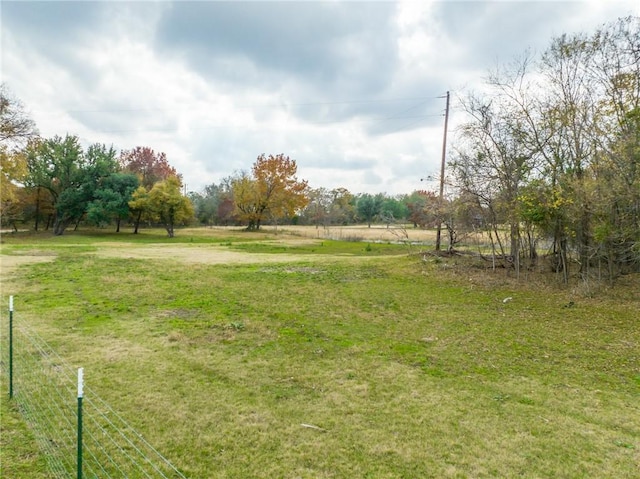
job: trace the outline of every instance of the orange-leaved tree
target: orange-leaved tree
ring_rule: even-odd
[[[297,162],[282,154],[266,156],[262,153],[257,159],[252,168],[252,176],[243,173],[232,182],[237,215],[241,219],[248,222],[248,229],[259,229],[262,222],[266,217],[276,221],[281,218],[290,217],[297,211],[305,207],[308,202],[307,190],[309,182],[297,179]]]
[[[136,174],[140,180],[140,184],[149,191],[155,183],[165,180],[172,176],[176,176],[180,177],[175,168],[170,165],[164,152],[155,152],[152,148],[139,146],[131,150],[123,150],[120,155],[119,162],[124,171]]]

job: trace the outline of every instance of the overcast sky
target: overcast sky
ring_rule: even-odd
[[[590,32],[601,24],[629,14],[640,15],[640,2],[602,0],[561,2],[481,1],[400,1],[396,2],[330,1],[236,1],[42,2],[1,0],[1,79],[23,103],[43,136],[77,134],[84,144],[105,143],[119,150],[142,146],[165,152],[170,163],[182,174],[189,191],[197,191],[239,170],[249,170],[258,155],[283,153],[298,161],[298,178],[307,179],[312,187],[347,188],[353,193],[409,193],[419,188],[435,189],[435,182],[420,182],[420,178],[439,174],[445,106],[444,93],[450,89],[452,97],[449,139],[462,116],[455,99],[480,83],[488,70],[528,50],[542,52],[554,36],[581,31]]]

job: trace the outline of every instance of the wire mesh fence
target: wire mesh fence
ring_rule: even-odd
[[[78,401],[76,370],[57,354],[36,331],[19,322],[12,321],[13,325],[11,336],[11,347],[7,347],[7,336],[3,335],[3,350],[7,352],[2,359],[3,366],[11,363],[12,398],[34,435],[37,443],[44,455],[52,478],[66,479],[71,478],[159,478],[186,479],[184,475],[134,429],[112,408],[89,388],[84,388],[83,400]],[[7,356],[12,353],[11,361]]]

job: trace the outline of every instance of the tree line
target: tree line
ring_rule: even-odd
[[[162,224],[172,237],[174,225],[191,217],[193,213],[192,205],[182,194],[180,176],[162,153],[158,154],[146,147],[138,147],[118,153],[112,148],[102,144],[94,144],[84,149],[77,136],[40,138],[33,128],[28,137],[19,139],[25,145],[11,149],[3,142],[0,152],[2,163],[2,201],[0,213],[3,225],[10,225],[17,229],[17,223],[33,222],[33,229],[51,229],[54,235],[62,235],[70,225],[77,227],[82,221],[97,227],[115,223],[117,232],[123,220],[130,221],[136,234],[141,221],[151,221]]]
[[[114,225],[118,233],[124,221],[136,234],[141,224],[162,224],[172,238],[176,225],[190,224],[211,225],[242,225],[257,230],[264,224],[293,223],[321,226],[354,224],[359,223],[410,221],[416,226],[434,225],[437,217],[430,212],[435,206],[433,193],[420,190],[409,195],[389,196],[385,194],[354,194],[345,189],[311,188],[306,180],[297,179],[297,162],[283,154],[258,156],[250,171],[239,171],[215,184],[208,185],[200,192],[184,192],[182,177],[168,161],[165,153],[141,146],[119,152],[103,144],[94,144],[84,149],[77,136],[71,135],[41,138],[35,125],[27,116],[20,101],[13,97],[3,84],[0,93],[0,154],[2,177],[0,220],[5,227],[9,226],[17,230],[19,225],[52,231],[54,235],[62,235],[67,228],[84,223],[96,226]]]
[[[0,158],[2,162],[1,218],[3,225],[33,222],[34,228],[51,228],[56,235],[81,222],[97,225],[115,224],[118,231],[123,220],[137,232],[140,224],[163,224],[172,237],[175,225],[191,223],[206,225],[243,225],[256,230],[265,224],[293,223],[320,226],[403,222],[418,227],[444,226],[450,252],[468,232],[483,233],[491,249],[479,252],[516,271],[537,265],[542,255],[566,282],[573,270],[585,278],[595,275],[611,278],[640,268],[640,18],[632,16],[602,26],[593,32],[557,36],[539,56],[528,53],[490,73],[482,91],[470,93],[460,99],[467,119],[457,132],[447,168],[447,194],[443,197],[421,189],[405,195],[355,194],[344,188],[311,188],[306,180],[297,178],[297,162],[283,154],[258,156],[249,171],[240,171],[198,192],[184,193],[181,177],[164,155],[144,146],[118,153],[106,145],[95,144],[83,150],[76,136],[40,138],[32,121],[25,115],[21,104],[2,86],[0,93]]]
[[[612,278],[620,274],[640,270],[640,17],[630,16],[602,26],[590,34],[562,35],[552,40],[548,48],[538,57],[528,54],[491,72],[482,93],[471,93],[461,100],[469,119],[460,129],[450,167],[459,205],[482,219],[496,250],[518,270],[537,262],[540,248],[549,252],[553,268],[567,281],[572,269],[586,279],[595,275]]]
[[[298,181],[295,176],[290,177],[292,189],[274,187],[277,176],[273,175],[239,172],[222,180],[219,184],[208,185],[200,192],[192,192],[188,194],[194,208],[196,223],[203,225],[247,225],[247,229],[259,229],[262,224],[272,225],[285,224],[310,225],[318,227],[343,226],[366,223],[369,227],[374,223],[383,224],[411,223],[415,227],[435,227],[438,221],[438,203],[436,195],[432,192],[424,190],[415,191],[410,194],[389,195],[385,193],[372,194],[366,193],[355,194],[343,187],[333,189],[309,187],[306,180]],[[257,160],[252,169],[262,168],[266,161],[282,165],[283,170],[296,162],[281,154],[266,158],[262,154]]]

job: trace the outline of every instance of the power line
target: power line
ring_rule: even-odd
[[[405,130],[429,118],[437,117],[443,115],[431,113],[412,115],[407,114],[427,105],[433,100],[443,98],[439,96],[424,96],[422,97],[407,97],[397,98],[341,100],[289,103],[277,102],[257,104],[232,105],[233,109],[238,110],[252,109],[256,111],[270,107],[275,111],[282,111],[298,120],[300,124],[312,126],[339,125],[347,123],[366,123],[371,127],[390,122],[414,120],[392,129],[389,134]],[[202,113],[192,108],[157,108],[88,109],[66,110],[57,113],[58,115],[69,114],[100,114],[121,113],[125,114],[138,113],[154,113],[153,120],[171,120],[177,115],[192,112],[196,115],[187,121],[198,126],[185,126],[172,121],[169,126],[130,128],[96,128],[90,126],[89,118],[72,118],[77,122],[96,133],[110,134],[165,133],[184,131],[192,132],[225,129],[244,130],[261,129],[259,130],[271,129],[282,130],[287,125],[271,123],[267,125],[244,125],[221,123],[214,118],[208,119],[202,117]],[[290,113],[290,109],[310,107],[321,107],[345,105],[357,106],[374,105],[388,105],[411,102],[411,105],[386,115],[374,116],[370,113],[360,112],[355,108],[351,111],[321,112],[308,111],[305,115],[299,111]],[[93,118],[93,124],[98,123],[98,118]],[[172,113],[172,116],[166,116],[161,113]],[[209,105],[209,112],[213,108]]]
[[[316,106],[370,104],[399,103],[399,102],[418,101],[424,102],[441,98],[441,96],[431,96],[427,97],[411,97],[380,99],[338,100],[323,101],[311,102],[313,101],[292,103],[284,102],[268,102],[261,105],[257,103],[237,104],[233,107],[237,109],[286,107],[289,108],[311,106]],[[32,113],[47,114],[78,113],[109,113],[158,112],[171,112],[190,111],[194,109],[193,107],[170,108],[154,107],[142,107],[140,108],[108,108],[78,109],[74,108],[58,110],[32,110]],[[206,106],[214,106],[218,103],[213,103]]]

